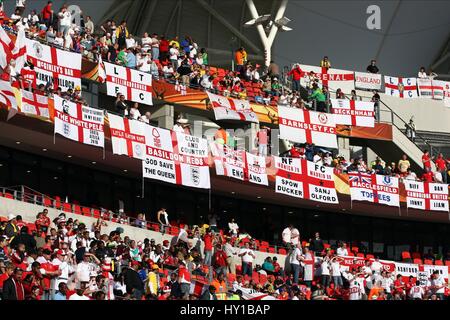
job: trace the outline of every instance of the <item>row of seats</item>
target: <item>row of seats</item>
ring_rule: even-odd
[[[434,265],[443,266],[444,262],[443,261],[439,259],[435,259],[433,264],[433,259],[422,259],[421,255],[419,252],[415,252],[411,253],[408,251],[403,251],[401,255],[403,261],[407,262],[411,262],[415,264],[419,264]],[[450,266],[450,260],[446,260],[445,263],[446,266]]]

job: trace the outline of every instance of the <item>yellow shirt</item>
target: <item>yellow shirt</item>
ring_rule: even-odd
[[[404,173],[408,171],[407,170],[410,166],[410,162],[407,160],[400,160],[398,163],[398,165],[400,172]]]

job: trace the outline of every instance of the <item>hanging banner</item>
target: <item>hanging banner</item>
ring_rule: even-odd
[[[246,152],[246,165],[245,176],[246,180],[252,183],[263,185],[268,185],[268,181],[266,169],[266,164],[265,157],[261,156],[257,156],[250,153]]]
[[[418,87],[419,97],[424,98],[428,98],[438,100],[442,100],[444,97],[443,88],[444,84],[443,81],[428,79],[417,78],[417,83]]]
[[[146,142],[146,155],[143,161],[143,177],[162,181],[174,184],[206,189],[210,189],[210,178],[208,162],[208,155],[207,140],[193,136],[156,127],[150,126],[145,130]]]
[[[385,94],[388,95],[401,98],[418,98],[417,89],[417,83],[416,78],[405,78],[397,77],[385,76]]]
[[[364,127],[375,127],[374,102],[357,101],[353,100],[343,99],[330,99],[332,106],[332,112],[334,115],[335,122],[337,125],[339,124],[355,126]]]
[[[104,148],[104,111],[86,106],[63,99],[55,94],[54,99],[55,116],[54,121],[55,134],[57,133],[67,138],[81,143]]]
[[[78,53],[62,50],[42,44],[37,41],[26,39],[26,47],[28,59],[34,64],[34,70],[36,73],[36,81],[37,85],[44,84],[42,85],[53,84],[54,91],[60,86],[63,92],[69,89],[75,89],[78,85],[81,89],[81,71],[82,55]]]
[[[214,158],[215,167],[217,175],[222,175],[241,180],[245,179],[244,171],[245,173],[245,150],[234,150],[228,146],[212,142],[210,145],[211,152]]]
[[[111,134],[111,141],[113,153],[120,155],[126,155],[138,159],[144,159],[146,150],[145,139],[145,130],[147,126],[146,124],[140,121],[134,120],[108,113],[109,122]]]
[[[133,69],[104,62],[106,77],[107,95],[116,97],[119,92],[124,95],[126,100],[140,103],[148,105],[153,105],[152,100],[152,77],[150,73],[143,72]]]
[[[442,82],[443,90],[443,94],[444,104],[445,106],[450,108],[450,82],[448,81],[440,81]]]
[[[48,100],[47,96],[31,92],[32,91],[21,90],[22,102],[20,107],[20,111],[26,114],[34,115],[43,117],[48,119],[50,118]]]
[[[302,70],[300,82],[302,86],[309,87],[310,82],[312,78],[318,79],[320,86],[324,86],[328,87],[330,91],[335,91],[340,88],[343,92],[347,94],[351,94],[351,91],[355,89],[355,79],[354,72],[352,71],[337,69],[330,68],[330,69],[314,66],[306,65],[300,65],[301,70]]]
[[[275,187],[275,192],[284,194],[290,196],[300,198],[304,198],[304,195],[302,179],[302,162],[300,158],[294,158],[280,157],[274,156],[274,165],[276,170]]]
[[[337,148],[336,128],[333,115],[329,114],[306,110],[279,106],[278,109],[280,136],[280,138],[289,140],[293,142],[302,143],[313,143],[318,146],[333,148]]]
[[[214,112],[216,120],[238,120],[259,123],[259,121],[256,115],[253,111],[248,100],[236,99],[226,97],[219,95],[213,94],[207,91],[207,94],[213,107]]]
[[[12,87],[10,83],[6,81],[0,80],[0,102],[8,107],[8,109],[13,109],[18,110],[19,104],[15,93],[17,89]]]
[[[380,74],[367,73],[359,72],[355,72],[355,88],[357,89],[372,90],[381,90],[382,84],[382,75]]]
[[[383,204],[391,206],[400,206],[399,197],[399,178],[381,175],[363,173],[359,172],[360,173],[348,173],[351,198],[352,201],[356,200],[359,201],[366,201]]]
[[[440,211],[449,211],[448,194],[448,185],[446,184],[433,183],[413,181],[409,180],[404,180],[405,189],[407,195],[406,200],[408,208],[423,210]]]

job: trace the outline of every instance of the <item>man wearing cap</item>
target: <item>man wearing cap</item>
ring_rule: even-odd
[[[18,228],[16,224],[16,216],[12,214],[9,214],[8,217],[8,222],[5,229],[5,234],[12,242],[12,238],[14,238],[18,233]]]
[[[24,287],[22,283],[22,280],[23,270],[19,268],[15,268],[13,273],[11,277],[4,282],[3,287],[2,296],[2,300],[25,300],[25,294]]]
[[[139,270],[140,266],[140,262],[133,260],[131,263],[131,267],[126,267],[123,272],[124,276],[124,280],[126,287],[127,293],[131,294],[133,298],[137,300],[141,299],[144,292],[144,284],[139,275],[137,271]]]
[[[70,273],[71,275],[74,271],[72,265],[68,263],[68,261],[67,256],[65,251],[61,249],[59,249],[56,253],[56,257],[53,259],[52,264],[57,267],[58,267],[58,270],[62,273],[54,280],[53,290],[57,291],[61,282],[67,283]]]

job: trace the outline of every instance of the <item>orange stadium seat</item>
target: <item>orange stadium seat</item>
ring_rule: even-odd
[[[446,266],[450,267],[450,260],[446,260],[445,263]]]
[[[81,208],[78,204],[74,204],[73,207],[73,212],[76,214],[81,214],[82,212]]]
[[[403,251],[401,254],[402,260],[412,259],[411,258],[411,256],[409,251]]]
[[[374,255],[370,254],[367,254],[366,257],[368,259],[374,259]]]
[[[82,215],[87,216],[91,216],[91,208],[86,207],[82,207]]]
[[[429,259],[425,259],[424,262],[424,264],[429,265],[433,265],[433,260]]]
[[[286,249],[282,248],[281,247],[278,251],[278,253],[282,255],[286,255],[287,254]]]
[[[423,263],[421,259],[415,258],[414,260],[413,258],[413,263],[416,264],[422,264]]]
[[[72,212],[72,205],[69,203],[64,203],[63,206],[63,211],[66,212]]]
[[[437,261],[436,259],[434,264],[439,266],[443,266],[444,265],[442,260],[438,259]]]

